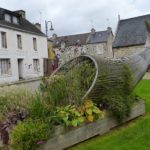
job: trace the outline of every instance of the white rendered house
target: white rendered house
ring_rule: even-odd
[[[2,83],[16,81],[20,79],[26,79],[33,78],[41,76],[43,76],[43,60],[44,58],[48,58],[47,43],[47,37],[34,25],[27,20],[26,20],[25,16],[25,12],[22,10],[13,12],[2,8],[0,8],[0,84]]]

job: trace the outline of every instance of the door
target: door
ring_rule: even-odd
[[[23,79],[23,59],[18,59],[18,73],[19,79]]]

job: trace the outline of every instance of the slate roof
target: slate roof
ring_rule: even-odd
[[[108,32],[106,31],[101,31],[99,32],[94,33],[96,34],[91,34],[90,33],[89,38],[87,42],[89,44],[100,43],[107,42],[108,36]]]
[[[100,31],[98,32],[94,32],[96,33],[92,35],[91,32],[87,33],[73,35],[63,36],[57,37],[54,41],[53,39],[53,43],[54,47],[59,47],[61,46],[61,42],[65,42],[67,48],[67,46],[69,46],[78,45],[76,44],[83,45],[89,44],[100,43],[107,42],[108,35],[107,31]],[[50,40],[52,39],[51,37]]]
[[[113,47],[116,48],[129,46],[142,45],[146,43],[146,31],[147,33],[146,27],[144,23],[144,21],[146,21],[150,22],[150,14],[148,15],[140,16],[133,18],[122,20],[121,19],[118,25],[118,29],[117,30],[115,39],[113,43]]]
[[[41,36],[45,36],[45,34],[40,31],[40,30],[36,28],[34,24],[30,23],[27,19],[21,17],[21,15],[20,15],[15,12],[7,10],[3,8],[0,8],[0,26],[5,27],[11,29],[15,29],[20,31],[27,32],[33,34],[39,35]],[[19,18],[19,24],[10,23],[4,20],[3,15],[4,17],[4,13],[7,13],[15,16]]]

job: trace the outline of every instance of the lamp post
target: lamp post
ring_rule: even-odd
[[[46,36],[48,36],[48,25],[50,22],[50,31],[53,31],[54,29],[52,23],[52,21],[45,21],[45,24]]]

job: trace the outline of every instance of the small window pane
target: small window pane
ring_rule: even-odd
[[[19,19],[17,17],[13,16],[13,23],[15,24],[19,24]]]
[[[6,32],[1,32],[1,44],[2,48],[7,48],[7,43]]]
[[[11,64],[10,59],[0,59],[0,76],[6,75],[10,75],[11,73]]]
[[[36,38],[33,38],[33,48],[36,52],[37,50],[37,42]]]
[[[5,14],[5,21],[10,22],[11,22],[11,16],[9,14]]]
[[[19,49],[22,49],[22,40],[21,35],[17,35],[17,44]]]

